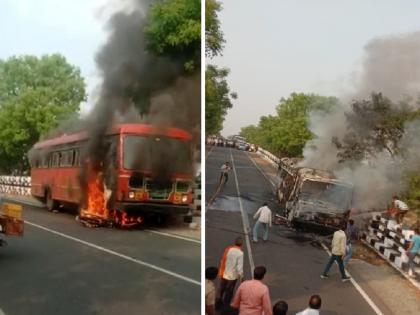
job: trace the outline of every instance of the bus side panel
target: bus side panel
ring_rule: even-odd
[[[63,201],[78,204],[81,199],[81,189],[79,177],[80,171],[80,167],[64,167],[55,169],[55,173],[53,193],[53,199],[59,201]]]
[[[50,189],[54,200],[75,203],[79,203],[81,196],[81,191],[79,177],[80,168],[76,167],[69,167],[67,168],[39,168],[37,169],[33,168],[31,172],[31,194],[34,196],[44,198],[46,193],[46,189]]]

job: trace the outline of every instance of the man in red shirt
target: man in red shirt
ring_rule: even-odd
[[[267,269],[263,266],[257,266],[254,270],[254,279],[245,281],[240,285],[236,293],[231,306],[234,308],[239,308],[239,315],[272,315],[272,310],[270,297],[268,288],[262,281],[264,277]]]

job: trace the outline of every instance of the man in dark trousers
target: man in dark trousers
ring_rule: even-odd
[[[343,230],[344,226],[334,233],[332,241],[332,246],[331,255],[329,260],[325,268],[323,273],[321,274],[321,278],[325,279],[329,277],[328,273],[335,260],[338,264],[341,275],[342,281],[345,282],[350,280],[350,277],[347,276],[344,269],[343,260],[346,254],[346,235]]]
[[[228,180],[228,173],[232,168],[229,162],[225,162],[221,167],[220,171],[221,169],[220,183],[226,184]]]
[[[219,309],[222,308],[223,310],[230,307],[229,306],[233,296],[235,287],[238,280],[242,282],[243,276],[243,253],[242,248],[243,240],[241,237],[237,237],[234,244],[227,247],[224,251],[223,256],[220,263],[219,272],[220,281],[219,286],[218,298],[215,306]]]

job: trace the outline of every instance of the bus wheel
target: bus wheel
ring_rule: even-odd
[[[192,223],[193,221],[193,215],[186,215],[183,217],[184,223]]]
[[[58,203],[52,198],[52,194],[50,189],[48,189],[46,195],[46,202],[45,202],[47,210],[49,211],[53,211],[54,210],[58,207]]]

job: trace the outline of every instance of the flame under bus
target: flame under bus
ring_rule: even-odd
[[[65,135],[36,143],[30,152],[32,195],[43,200],[51,210],[59,204],[76,205],[89,215],[101,217],[105,220],[123,221],[136,214],[159,213],[170,214],[174,213],[185,214],[190,211],[190,205],[193,201],[193,177],[191,172],[193,146],[191,135],[183,130],[175,128],[159,128],[146,124],[121,124],[113,127],[106,135],[100,153],[102,162],[100,167],[90,165],[85,157],[88,137],[86,132]],[[104,202],[94,200],[98,195],[104,197]],[[107,207],[98,212],[90,207]],[[160,174],[157,178],[151,174]]]

